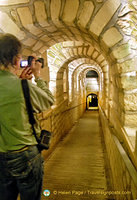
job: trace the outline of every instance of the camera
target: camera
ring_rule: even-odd
[[[39,58],[34,62],[40,62],[42,64],[41,68],[44,68],[44,59],[43,58]],[[36,59],[32,56],[28,56],[28,66],[31,66],[31,63],[33,59]]]
[[[40,62],[42,64],[41,68],[44,68],[44,59],[43,58],[39,58],[35,61],[38,62]]]
[[[33,59],[36,59],[32,56],[28,56],[28,59],[26,60],[22,60],[20,63],[21,68],[23,68],[27,66],[30,67]],[[44,68],[44,59],[43,58],[39,58],[34,62],[40,62],[42,64],[41,68]]]

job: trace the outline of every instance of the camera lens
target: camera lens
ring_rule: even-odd
[[[32,56],[28,56],[28,66],[30,67],[33,59],[36,59]]]

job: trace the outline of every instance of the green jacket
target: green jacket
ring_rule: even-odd
[[[31,126],[29,122],[28,115],[22,90],[21,81],[17,76],[7,71],[1,70],[0,71],[0,152],[6,152],[15,150],[19,150],[27,145],[33,145],[37,144],[36,140],[33,134]],[[54,102],[53,96],[47,87],[47,84],[41,79],[37,81],[37,86],[31,83],[31,81],[28,81],[30,90],[31,101],[33,109],[35,113],[39,113],[49,108]],[[36,131],[39,135],[40,131],[39,125]]]

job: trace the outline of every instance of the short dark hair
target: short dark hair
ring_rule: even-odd
[[[21,42],[13,35],[11,34],[4,34],[0,35],[0,65],[4,65],[6,68],[9,64],[13,64],[13,60],[14,56],[15,56],[20,53],[22,45],[21,46]]]

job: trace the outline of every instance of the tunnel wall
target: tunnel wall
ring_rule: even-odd
[[[43,155],[45,159],[51,154],[53,150],[61,139],[65,136],[77,121],[82,115],[86,108],[86,102],[82,103],[71,102],[73,103],[68,105],[68,101],[66,100],[59,105],[51,108],[48,113],[47,111],[40,113],[40,115],[38,117],[42,128],[48,130],[52,132],[52,138],[51,142],[50,149],[46,151],[43,151]]]
[[[125,200],[123,199],[135,200],[137,197],[137,173],[134,167],[128,157],[122,146],[116,136],[115,137],[108,125],[108,122],[103,114],[101,110],[100,111],[100,115],[101,123],[103,130],[104,138],[108,156],[111,169],[113,186],[113,190],[116,191],[120,192],[120,194],[115,194],[115,199],[118,200]],[[123,191],[123,195],[122,193]]]

